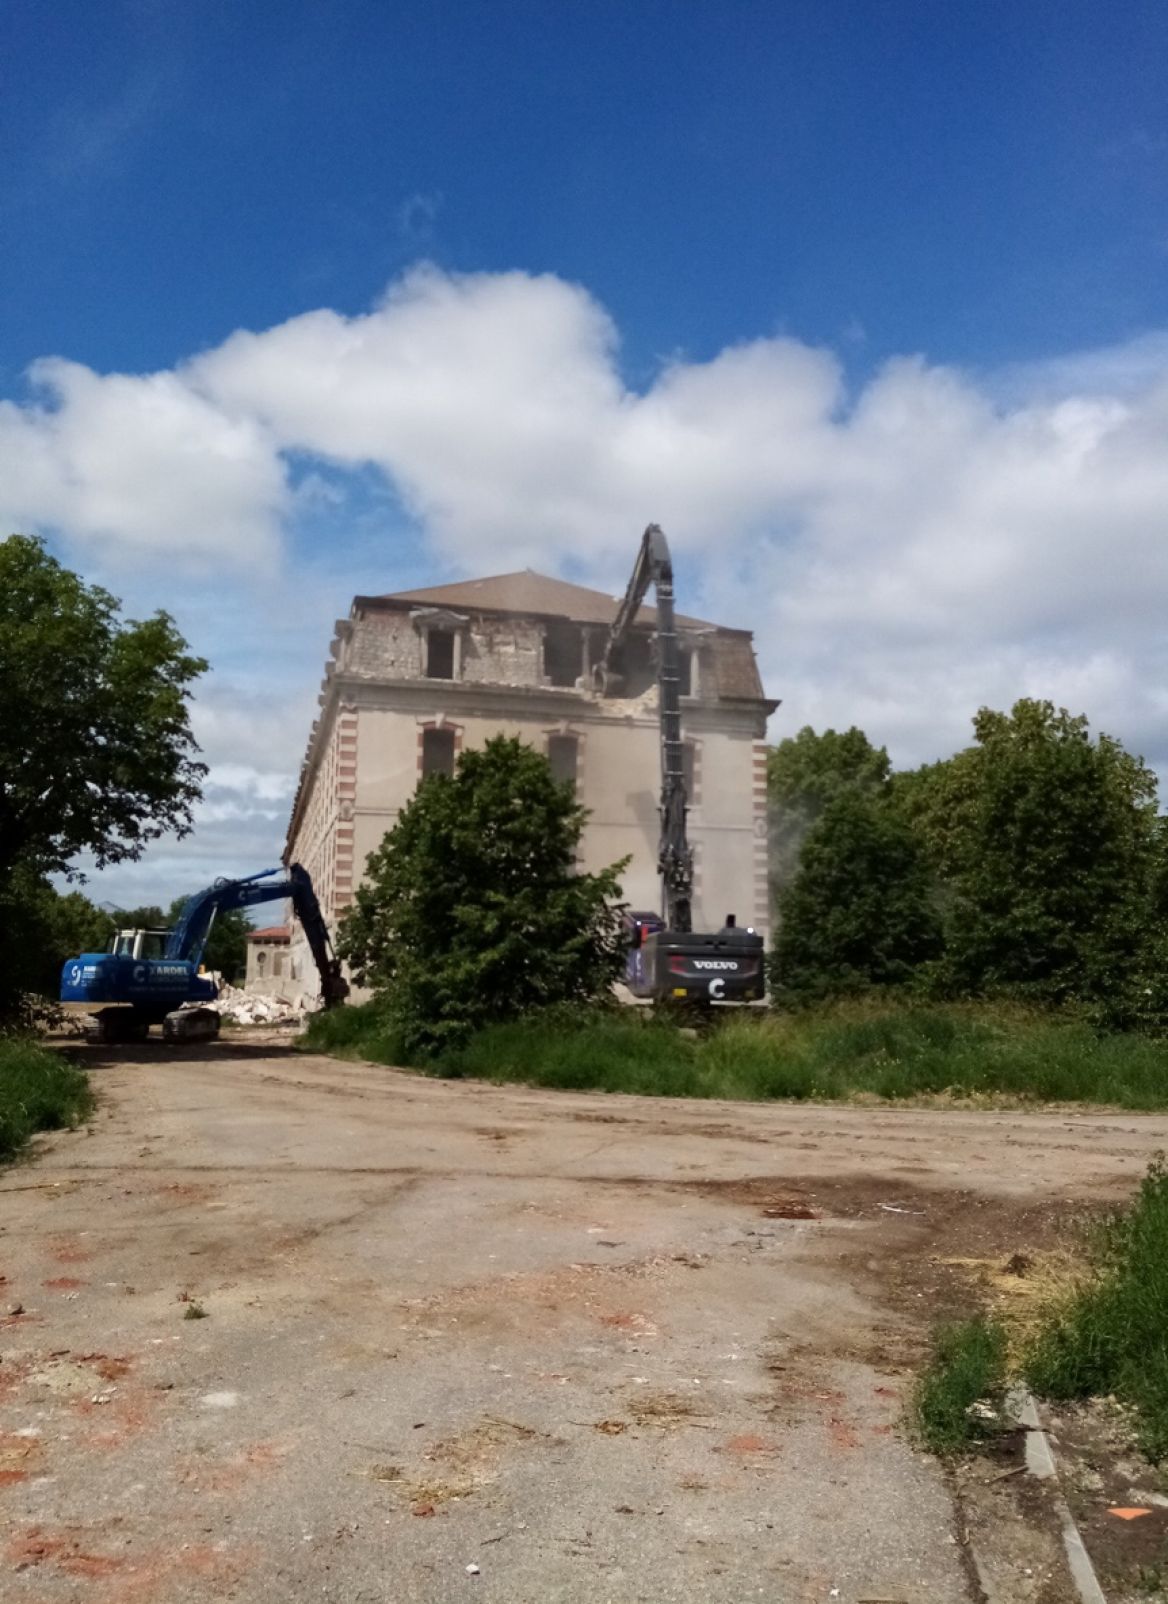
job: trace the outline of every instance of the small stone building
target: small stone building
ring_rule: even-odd
[[[246,989],[254,993],[293,999],[306,989],[310,991],[314,988],[304,983],[299,965],[293,968],[291,945],[291,928],[285,924],[252,931],[247,938]]]
[[[625,654],[626,677],[619,697],[602,697],[593,689],[592,668],[600,659],[620,598],[529,571],[355,600],[348,618],[338,621],[291,818],[284,857],[308,868],[330,928],[350,903],[368,854],[378,846],[425,774],[452,773],[460,752],[500,733],[517,736],[546,754],[556,775],[571,782],[590,815],[582,843],[582,867],[592,871],[629,855],[623,896],[635,910],[658,910],[661,905],[657,860],[660,757],[652,606],[642,607]],[[765,932],[768,924],[767,829],[764,743],[767,717],[778,704],[764,696],[749,631],[678,617],[682,662],[682,718],[695,870],[694,926],[719,928],[729,913]],[[302,989],[315,990],[315,973],[302,933],[293,923],[290,951]]]

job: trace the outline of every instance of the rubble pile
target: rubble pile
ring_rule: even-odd
[[[223,983],[217,998],[211,1005],[220,1015],[222,1020],[239,1025],[274,1025],[300,1023],[311,1006],[304,998],[293,1001],[284,998],[257,994]]]

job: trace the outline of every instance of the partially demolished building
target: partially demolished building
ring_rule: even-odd
[[[290,823],[285,858],[307,867],[330,926],[349,905],[366,861],[426,774],[453,771],[459,753],[499,733],[517,736],[546,754],[555,774],[571,783],[590,815],[582,843],[581,866],[592,871],[628,855],[623,896],[634,909],[658,910],[657,848],[660,759],[653,649],[654,609],[643,607],[626,660],[627,672],[620,699],[600,697],[592,687],[592,666],[599,658],[620,598],[528,571],[376,597],[355,597],[349,617],[338,622]],[[768,924],[767,831],[764,734],[767,717],[777,704],[764,696],[749,632],[679,617],[683,664],[683,729],[695,874],[694,921],[698,928],[718,927],[728,911],[765,932]],[[311,989],[313,971],[301,933],[293,926],[290,972]]]

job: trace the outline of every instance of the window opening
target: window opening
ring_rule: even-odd
[[[696,758],[694,742],[687,741],[682,744],[682,772],[686,793],[687,803],[691,806],[695,805],[695,794]]]
[[[623,654],[623,673],[624,683],[620,694],[629,698],[641,697],[656,684],[657,670],[653,641],[649,635],[633,633],[628,637]]]
[[[444,727],[440,728],[434,727],[423,730],[422,776],[427,777],[434,774],[454,775],[455,733],[453,729]]]
[[[544,674],[553,686],[572,688],[583,671],[583,633],[579,626],[566,623],[550,623],[545,626],[544,641]]]
[[[426,633],[427,651],[427,659],[426,674],[430,679],[454,679],[454,635],[451,631],[430,629]]]
[[[554,777],[558,782],[570,784],[574,793],[577,786],[578,754],[579,741],[575,735],[549,735],[547,750],[548,760]]]

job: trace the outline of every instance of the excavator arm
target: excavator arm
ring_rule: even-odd
[[[665,534],[657,524],[647,526],[627,590],[611,627],[601,659],[595,670],[596,686],[602,695],[618,691],[622,658],[630,631],[651,584],[654,588],[657,616],[656,628],[661,760],[660,829],[658,867],[662,878],[665,922],[670,930],[683,933],[692,930],[693,854],[688,842],[686,818],[688,801],[685,790],[681,728],[679,651],[675,617],[672,561]]]
[[[284,873],[274,868],[237,880],[223,879],[188,898],[168,939],[166,959],[199,966],[215,917],[221,912],[250,907],[264,902],[289,898],[303,927],[321,980],[322,1000],[326,1008],[343,1000],[349,991],[332,948],[324,919],[307,870],[295,863]]]

